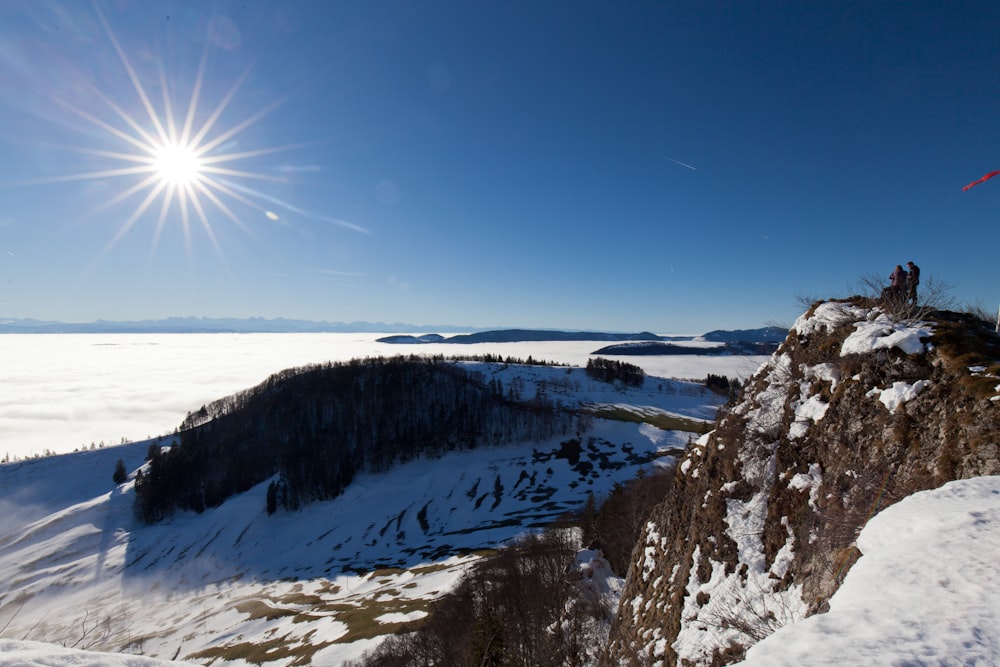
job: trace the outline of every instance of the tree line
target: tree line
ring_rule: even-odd
[[[568,665],[591,664],[602,655],[613,610],[576,566],[576,553],[583,544],[602,551],[611,569],[621,577],[628,571],[632,551],[654,506],[670,495],[675,468],[671,466],[640,472],[635,479],[616,486],[602,503],[592,496],[577,515],[565,517],[543,532],[524,535],[478,561],[461,579],[453,590],[436,601],[428,617],[405,632],[390,636],[347,667],[404,667],[440,665],[480,665],[534,667],[541,665]]]
[[[610,383],[617,381],[629,386],[641,386],[644,381],[645,375],[643,369],[635,365],[620,361],[598,357],[589,359],[585,371],[590,377]]]
[[[497,382],[486,381],[481,373],[438,358],[408,357],[366,359],[289,369],[271,376],[258,386],[214,402],[189,415],[180,428],[177,445],[167,448],[151,445],[147,465],[135,480],[137,511],[148,523],[158,521],[179,509],[200,512],[277,475],[267,495],[268,510],[295,509],[307,502],[336,498],[359,471],[382,472],[393,465],[422,456],[436,456],[450,451],[556,437],[578,429],[580,417],[557,408],[542,398],[520,403]]]

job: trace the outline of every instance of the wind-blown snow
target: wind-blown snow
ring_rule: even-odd
[[[830,611],[786,626],[750,649],[742,665],[746,667],[872,665],[1000,665],[1000,554],[1000,477],[993,476],[954,481],[938,489],[915,494],[886,509],[870,521],[859,536],[858,545],[862,555],[830,602]]]

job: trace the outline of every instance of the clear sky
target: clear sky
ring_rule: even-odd
[[[278,1],[6,0],[0,4],[0,317],[85,321],[194,315],[688,333],[793,322],[802,296],[844,296],[862,275],[888,275],[894,266],[914,259],[928,277],[951,285],[956,299],[994,310],[1000,296],[1000,178],[963,192],[961,186],[1000,166],[1000,3],[939,1],[594,2],[590,1]]]

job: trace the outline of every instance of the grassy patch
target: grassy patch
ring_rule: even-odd
[[[276,620],[284,617],[297,615],[299,612],[295,610],[278,608],[266,601],[258,599],[239,601],[235,606],[236,610],[249,616],[249,620],[256,620],[263,619],[269,621]]]
[[[430,565],[420,566],[411,569],[410,572],[416,576],[423,574],[427,574],[450,569],[454,565],[442,564],[434,564]]]
[[[244,642],[232,645],[208,648],[185,657],[186,660],[206,661],[210,663],[219,660],[226,662],[242,661],[257,665],[279,661],[289,665],[311,665],[316,653],[334,642],[300,643],[296,640],[285,637],[276,637],[259,643]]]
[[[423,620],[383,623],[377,619],[387,614],[411,614],[415,612],[430,613],[432,601],[425,599],[399,599],[400,591],[392,590],[387,593],[393,597],[377,600],[367,600],[361,605],[341,602],[326,602],[317,597],[299,592],[293,592],[280,598],[280,602],[257,598],[241,600],[234,606],[238,611],[249,616],[248,620],[260,620],[273,621],[291,617],[294,622],[315,621],[324,616],[329,616],[347,627],[346,633],[334,640],[318,643],[306,638],[286,636],[263,639],[258,642],[245,642],[208,648],[188,656],[187,659],[210,662],[218,660],[227,662],[242,661],[251,664],[280,663],[290,665],[311,665],[317,651],[336,643],[345,643],[387,635],[414,627]],[[424,573],[447,569],[446,566],[425,566],[414,571]],[[373,576],[406,572],[395,568],[373,571]],[[308,609],[282,608],[279,604],[308,604]]]
[[[348,626],[348,632],[334,641],[338,643],[346,643],[395,633],[405,628],[415,627],[421,620],[407,622],[385,623],[377,621],[378,617],[391,613],[409,614],[417,611],[430,612],[431,601],[422,599],[404,599],[385,601],[367,601],[363,606],[355,607],[348,611],[337,615],[337,620],[344,623]]]
[[[381,568],[373,571],[370,578],[385,577],[393,576],[403,574],[407,571],[400,568]]]
[[[602,406],[598,407],[583,408],[582,412],[598,418],[635,423],[645,423],[664,430],[672,430],[703,434],[713,429],[713,423],[659,412],[641,412],[618,406]]]
[[[306,593],[299,591],[293,591],[281,596],[279,602],[283,605],[297,605],[301,607],[313,608],[325,605],[325,598],[319,595]]]

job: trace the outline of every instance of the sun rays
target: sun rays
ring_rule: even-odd
[[[254,182],[288,182],[277,167],[264,172],[239,167],[239,163],[298,148],[303,144],[246,149],[240,135],[283,103],[284,97],[251,111],[234,123],[223,120],[253,67],[245,68],[213,106],[205,106],[207,47],[202,52],[189,94],[180,105],[161,63],[155,60],[143,63],[153,71],[138,72],[104,15],[97,11],[98,20],[129,82],[116,97],[92,83],[87,84],[87,96],[98,108],[55,100],[65,111],[83,120],[98,139],[92,145],[61,147],[96,158],[102,167],[65,175],[25,182],[34,184],[75,181],[100,181],[111,184],[112,194],[95,209],[84,215],[84,220],[111,209],[123,211],[123,217],[101,255],[106,255],[141,221],[154,220],[150,253],[152,257],[167,225],[179,222],[189,257],[192,251],[192,227],[199,225],[219,256],[224,259],[215,226],[219,217],[227,219],[246,233],[254,236],[239,208],[246,207],[260,214],[260,219],[272,222],[280,217],[266,204],[273,203],[295,210],[279,199],[248,184]]]

